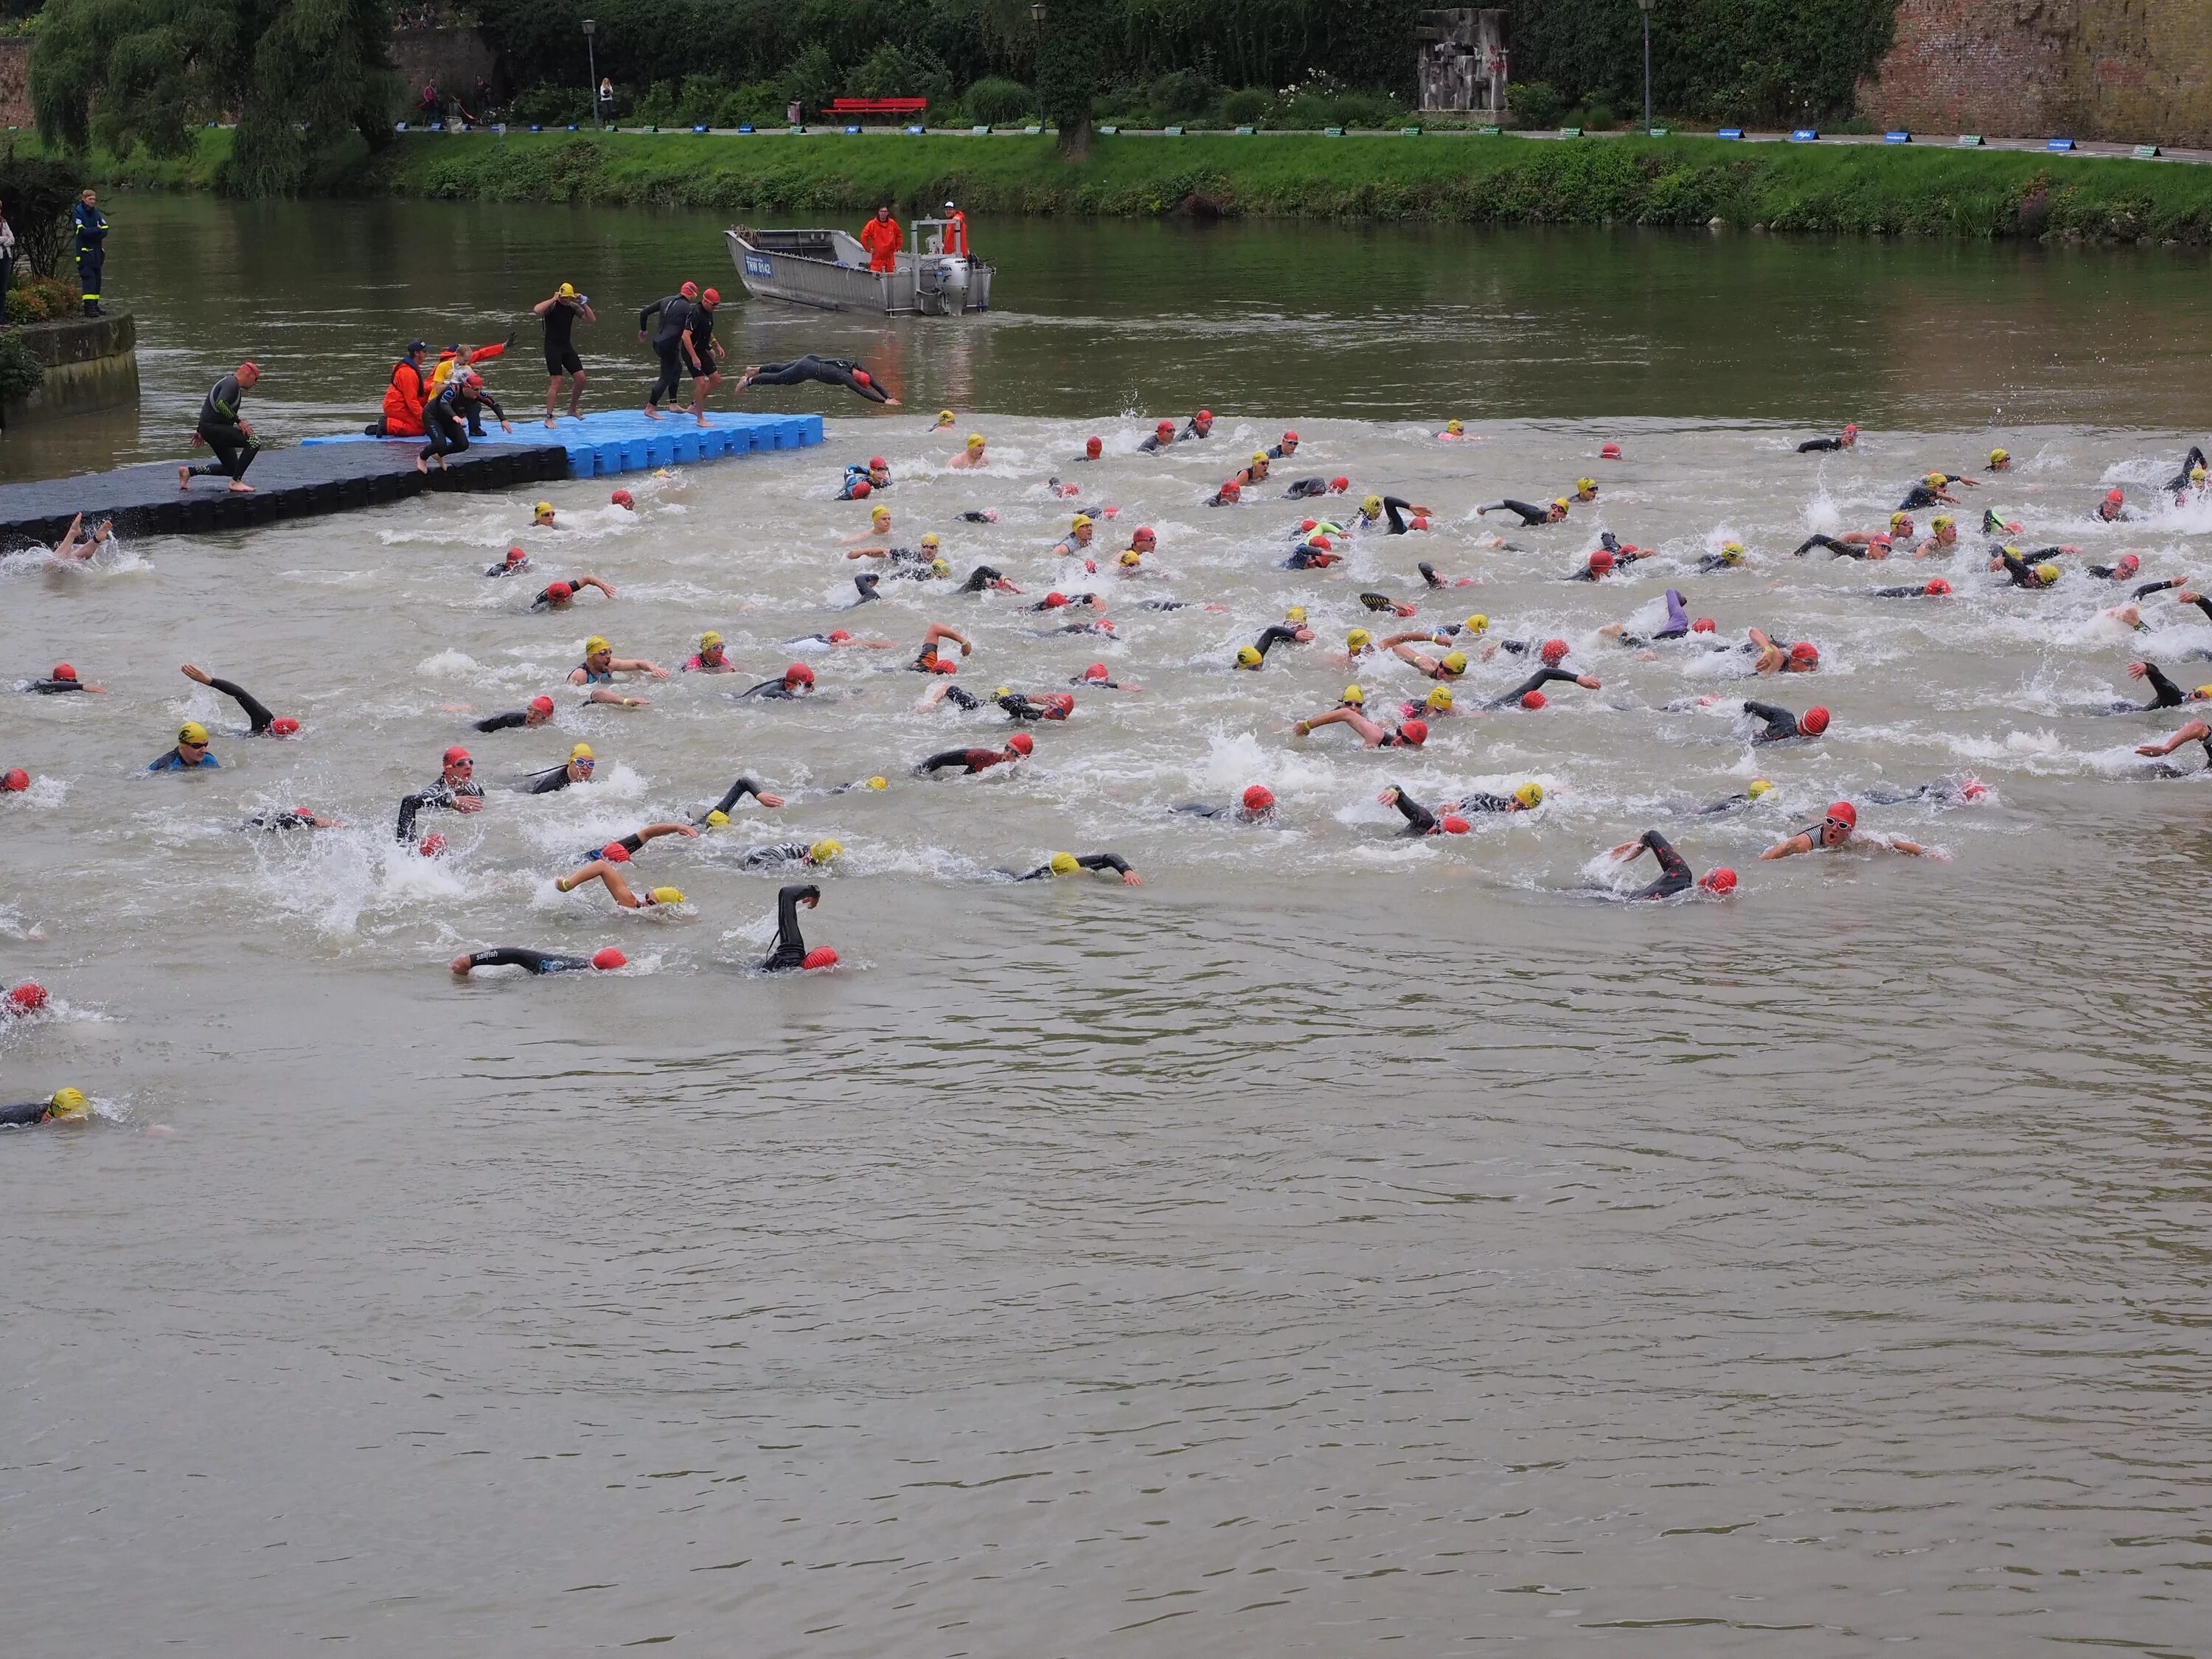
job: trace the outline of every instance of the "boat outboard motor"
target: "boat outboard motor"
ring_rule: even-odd
[[[945,313],[948,315],[961,315],[967,308],[971,274],[969,260],[963,258],[949,258],[941,261],[940,283]]]

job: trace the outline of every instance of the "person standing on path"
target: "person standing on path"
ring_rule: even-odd
[[[587,296],[580,295],[573,284],[563,282],[553,296],[532,307],[544,325],[545,363],[550,379],[545,406],[544,426],[553,428],[562,377],[569,378],[568,413],[572,418],[582,419],[581,406],[586,376],[572,340],[573,325],[579,316],[586,322],[597,322]]]
[[[206,397],[195,428],[195,442],[204,442],[217,455],[215,463],[179,468],[180,489],[188,490],[195,476],[228,476],[230,493],[252,493],[254,488],[244,483],[244,475],[258,446],[251,426],[244,422],[239,415],[244,395],[258,383],[261,371],[249,360],[216,382]]]
[[[871,256],[870,270],[878,273],[890,273],[896,270],[896,257],[902,240],[901,228],[892,216],[890,204],[879,204],[874,217],[864,225],[858,240]]]
[[[78,283],[83,301],[83,314],[88,318],[103,315],[100,304],[105,240],[110,226],[96,205],[95,190],[87,186],[70,216],[75,234]]]
[[[5,216],[4,209],[0,207],[0,326],[5,326],[8,320],[4,308],[6,295],[12,290],[13,273],[17,248],[15,234]]]

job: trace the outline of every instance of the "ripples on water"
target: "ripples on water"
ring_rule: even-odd
[[[2179,716],[2088,716],[2139,649],[2176,668],[2212,631],[2154,600],[2148,637],[2101,622],[2114,593],[2074,574],[2050,595],[1997,590],[1972,556],[1876,568],[1786,558],[1808,526],[1874,526],[1911,476],[2009,444],[2021,471],[1979,491],[2051,539],[2179,574],[2203,554],[2212,513],[2192,507],[2107,529],[2085,516],[2106,479],[2162,479],[2185,439],[2020,428],[1871,435],[1857,456],[1802,459],[1759,426],[1494,424],[1455,449],[1413,426],[1297,421],[1311,465],[1437,506],[1434,536],[1358,542],[1347,574],[1275,571],[1296,507],[1205,509],[1201,494],[1279,422],[1231,419],[1206,451],[1131,456],[1144,425],[978,417],[1002,463],[975,480],[940,470],[945,441],[905,417],[836,424],[830,448],[656,484],[630,519],[582,483],[551,491],[574,530],[532,538],[523,501],[459,499],[214,541],[136,544],[89,572],[0,574],[0,661],[21,675],[69,657],[109,696],[11,702],[0,757],[43,781],[0,804],[0,977],[36,971],[67,1006],[0,1038],[7,1098],[80,1081],[116,1122],[1,1145],[16,1301],[1,1341],[9,1626],[24,1652],[279,1651],[326,1636],[378,1651],[567,1652],[653,1638],[763,1654],[1445,1652],[1510,1639],[1537,1651],[1855,1653],[1880,1640],[1980,1655],[2056,1642],[2201,1653],[2207,1542],[2203,1070],[2195,957],[2203,783],[2134,779],[2127,750]],[[815,656],[825,695],[799,708],[729,703],[730,679],[653,686],[651,711],[564,710],[557,730],[476,736],[448,704],[489,713],[551,687],[589,631],[672,665],[710,625],[763,677],[796,634],[857,621],[909,645],[938,617],[978,640],[959,684],[1049,689],[1098,656],[1143,692],[1091,695],[1017,774],[926,785],[902,769],[929,750],[1002,736],[997,717],[918,710],[902,653]],[[1036,594],[1066,510],[1034,487],[1097,428],[1115,452],[1087,492],[1158,528],[1170,591],[1231,611],[1135,611],[1120,644],[1034,640],[1014,601],[914,591],[840,617],[861,508],[828,501],[837,461],[888,453],[898,539],[940,528],[958,571],[988,559]],[[1322,659],[1368,585],[1410,594],[1414,558],[1481,578],[1420,618],[1487,611],[1497,634],[1564,635],[1606,685],[1532,714],[1453,718],[1412,757],[1285,733],[1349,678]],[[1595,639],[1674,581],[1719,622],[1819,641],[1828,668],[1763,690],[1838,713],[1820,745],[1753,755],[1723,718],[1658,712],[1674,696],[1743,687]],[[794,798],[706,843],[655,843],[640,865],[691,896],[684,915],[635,918],[549,886],[569,852],[710,800],[743,769]],[[393,855],[387,815],[459,738],[497,787],[583,738],[603,781],[453,823],[444,864]],[[1948,864],[1870,855],[1758,865],[1756,853],[1838,794],[1975,770],[1998,796],[1982,808],[1868,807],[1862,823],[1943,847]],[[848,966],[801,981],[755,976],[775,891],[728,849],[833,832],[852,850],[807,925]],[[1581,893],[1593,854],[1660,822],[1693,862],[1744,872],[1735,901],[1627,908]],[[1538,815],[1408,844],[1373,794],[1395,780],[1426,801],[1534,775],[1553,790]],[[623,976],[450,982],[455,951],[500,941],[630,952]],[[1486,550],[1475,501],[1550,491],[1583,471],[1605,481],[1600,507]],[[553,575],[602,574],[622,597],[549,617],[478,571],[515,538]],[[232,709],[174,674],[185,659],[241,680],[307,729],[287,746],[247,743]],[[992,872],[1105,846],[1127,854],[1148,884],[996,883]],[[185,715],[210,720],[225,770],[194,780],[134,775]],[[1279,831],[1190,823],[1168,809],[1264,781],[1284,801]],[[1295,601],[1328,636],[1241,676],[1226,653]],[[1628,581],[1561,583],[1600,526],[1663,551]],[[234,833],[246,811],[301,800],[363,827],[281,842]],[[1866,600],[1861,588],[1945,573],[1961,593],[1943,607]],[[1681,811],[1768,775],[1777,809],[1701,821]],[[1725,532],[1753,545],[1747,571],[1684,575]],[[885,795],[821,793],[881,770]]]

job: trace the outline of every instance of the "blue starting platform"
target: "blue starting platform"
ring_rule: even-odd
[[[672,410],[656,421],[633,409],[592,412],[580,420],[562,416],[550,432],[538,415],[516,419],[514,433],[503,432],[488,417],[484,436],[470,440],[470,450],[556,446],[566,451],[570,477],[581,479],[617,476],[768,451],[817,447],[824,441],[823,422],[819,415],[714,414],[702,428],[689,414]],[[347,444],[375,444],[419,451],[422,439],[374,439],[356,433],[303,439],[302,447]]]

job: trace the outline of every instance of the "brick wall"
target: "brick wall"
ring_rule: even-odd
[[[0,38],[0,128],[12,126],[28,131],[33,125],[27,86],[31,40],[26,37]]]
[[[1893,48],[1859,90],[1860,111],[1881,125],[1932,132],[1978,131],[1992,137],[2069,137],[2195,145],[2212,143],[2212,27],[2206,0],[1899,0]]]

